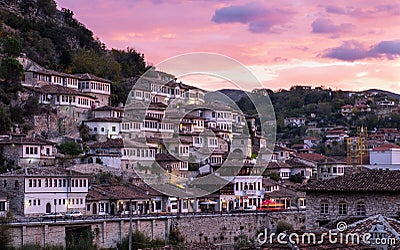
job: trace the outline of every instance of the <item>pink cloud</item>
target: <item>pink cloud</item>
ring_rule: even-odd
[[[277,73],[279,81],[269,81],[276,86],[289,86],[296,80],[303,82],[322,82],[329,83],[333,86],[356,86],[350,84],[359,70],[351,63],[338,67],[332,67],[332,63],[344,61],[353,62],[357,61],[382,65],[380,72],[371,72],[373,68],[367,68],[368,76],[363,81],[378,83],[383,86],[394,84],[385,77],[390,66],[386,62],[394,63],[398,55],[398,33],[400,21],[400,7],[388,0],[379,1],[371,0],[357,1],[339,0],[334,3],[323,4],[318,0],[297,1],[293,0],[270,1],[244,0],[222,1],[205,0],[201,1],[164,0],[145,1],[117,0],[113,1],[99,0],[57,0],[59,7],[66,7],[74,11],[76,17],[89,28],[110,48],[121,48],[132,47],[145,54],[145,59],[151,63],[156,64],[170,57],[183,53],[203,51],[223,54],[231,57],[249,66],[268,67],[276,65],[287,65],[286,69]],[[326,65],[326,72],[320,68],[300,68],[303,61],[311,61]],[[293,71],[293,63],[298,63],[298,69]],[[306,70],[314,72],[308,74]],[[339,74],[342,79],[337,79]]]

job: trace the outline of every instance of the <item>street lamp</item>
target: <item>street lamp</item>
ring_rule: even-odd
[[[129,235],[129,245],[128,249],[131,250],[132,250],[132,213],[133,215],[132,206],[133,208],[132,203],[132,202],[131,200],[129,204],[130,204],[129,210],[130,214],[130,220]]]

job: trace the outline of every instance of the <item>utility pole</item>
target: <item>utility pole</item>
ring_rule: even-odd
[[[132,213],[133,215],[132,206],[132,201],[130,201],[129,208],[130,216],[130,220],[129,235],[129,245],[128,249],[131,250],[132,250]]]

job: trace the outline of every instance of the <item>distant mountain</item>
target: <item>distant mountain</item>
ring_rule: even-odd
[[[400,100],[400,94],[398,94],[388,91],[377,89],[370,89],[362,92],[363,93],[367,93],[371,94],[372,93],[376,93],[387,96],[388,98],[393,99]]]
[[[211,92],[208,92],[205,97],[206,101],[211,101],[209,102],[216,100],[216,97],[220,98],[222,94],[228,97],[233,101],[236,103],[244,96],[246,95],[246,92],[242,90],[228,89],[224,89],[220,90]]]

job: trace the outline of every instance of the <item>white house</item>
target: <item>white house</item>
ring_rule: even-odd
[[[75,210],[84,211],[89,184],[87,176],[76,172],[67,170],[63,168],[45,167],[28,167],[16,171],[10,172],[0,175],[0,182],[4,191],[8,193],[10,198],[10,210],[13,215],[34,216],[38,216],[52,212],[60,212],[64,213],[71,210]]]
[[[90,93],[91,95],[96,97],[99,101],[99,105],[108,105],[109,103],[109,99],[111,92],[111,81],[86,73],[84,74],[76,74],[78,75],[75,75],[79,77],[78,88],[81,92],[86,93]]]
[[[115,138],[120,137],[122,118],[110,117],[102,117],[98,118],[94,118],[83,122],[84,124],[88,126],[90,130],[90,134],[94,134],[102,136],[109,138]]]
[[[21,167],[30,166],[50,166],[54,165],[55,157],[55,152],[54,143],[41,139],[37,138],[17,137],[8,136],[6,137],[0,138],[0,151],[5,158],[14,165]]]
[[[383,144],[381,145],[376,146],[372,149],[370,149],[369,153],[370,161],[370,165],[365,165],[366,167],[371,169],[388,170],[400,170],[400,146],[399,146],[395,144]]]
[[[301,117],[288,117],[284,119],[284,124],[285,128],[287,126],[293,126],[298,127],[305,126],[306,120],[305,118]]]
[[[122,118],[123,116],[124,110],[124,106],[118,107],[105,106],[101,106],[93,109],[92,113],[92,117],[95,118],[108,118],[106,117]]]
[[[98,163],[103,165],[109,167],[120,169],[121,165],[121,159],[124,145],[122,139],[108,139],[103,142],[97,142],[93,144],[89,145],[89,151],[86,155],[88,163]]]

